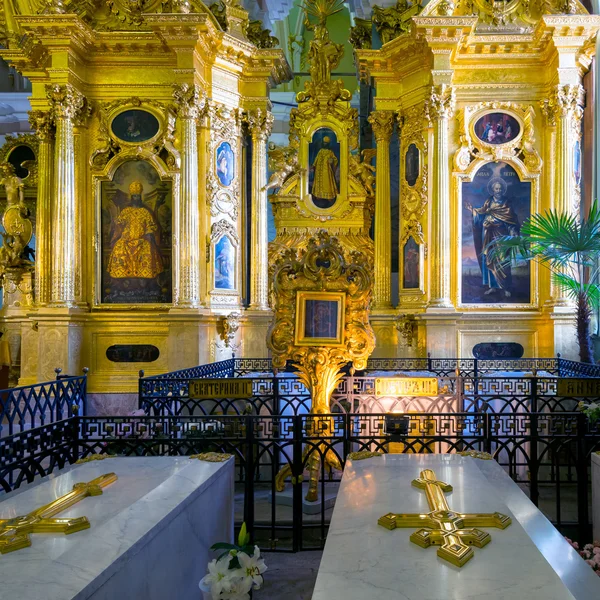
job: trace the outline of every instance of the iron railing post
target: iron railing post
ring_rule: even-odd
[[[302,549],[302,521],[303,517],[302,510],[302,480],[303,468],[302,453],[303,431],[303,415],[294,415],[293,420],[293,456],[292,475],[291,479],[292,483],[292,506],[293,510],[292,519],[292,551],[296,552]],[[306,418],[311,418],[310,415]]]
[[[244,419],[246,429],[245,436],[245,479],[244,486],[245,490],[244,505],[244,521],[251,540],[254,541],[254,444],[254,417],[248,414]]]
[[[145,374],[144,370],[139,370],[138,375],[138,409],[140,409],[144,408],[143,405],[144,402],[143,397],[143,379]]]
[[[538,412],[539,408],[538,403],[538,379],[535,369],[531,378],[531,390],[530,437],[530,463],[529,467],[530,483],[530,499],[537,507],[539,502],[539,476],[538,445],[539,439]]]
[[[587,418],[584,413],[578,413],[577,418],[577,496],[578,526],[579,543],[583,544],[588,540],[589,534],[589,519],[588,496],[589,481],[588,480],[588,459],[586,451],[586,433],[588,425]]]

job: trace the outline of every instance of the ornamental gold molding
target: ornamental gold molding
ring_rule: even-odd
[[[38,166],[39,144],[41,139],[43,140],[45,135],[49,135],[53,130],[53,126],[49,121],[48,113],[43,113],[40,111],[35,111],[41,114],[32,120],[32,113],[30,113],[30,121],[37,134],[28,134],[6,135],[4,143],[0,148],[0,163],[6,163],[12,151],[19,146],[28,146],[36,157],[32,160],[20,164],[28,170],[28,175],[21,180],[25,187],[35,188],[38,183]]]
[[[468,171],[474,160],[478,165],[488,162],[494,162],[503,161],[511,163],[518,162],[530,176],[539,175],[542,167],[542,160],[536,148],[535,132],[534,128],[535,112],[531,105],[508,102],[484,102],[473,105],[466,106],[463,111],[459,111],[458,122],[460,129],[460,147],[454,155],[454,166],[459,171]],[[477,137],[474,132],[474,127],[477,121],[484,115],[497,111],[504,112],[515,118],[520,125],[520,133],[514,139],[507,143],[496,145],[484,142]]]
[[[104,453],[99,454],[92,454],[86,457],[77,460],[75,464],[84,464],[89,462],[93,462],[118,457],[115,455],[111,455]]]
[[[383,456],[383,452],[369,451],[364,450],[362,451],[352,452],[347,455],[347,458],[353,461],[365,460],[371,458]]]
[[[226,453],[211,452],[202,453],[189,456],[189,460],[200,460],[200,461],[217,463],[226,462],[234,455]]]
[[[94,114],[97,118],[98,131],[96,141],[92,146],[89,163],[94,170],[103,170],[106,166],[115,156],[128,157],[132,158],[140,155],[142,151],[148,151],[158,156],[162,150],[166,150],[166,167],[172,170],[180,169],[180,153],[175,147],[176,108],[152,99],[135,97],[131,97],[110,102],[95,102],[94,107]],[[131,109],[145,110],[153,115],[159,123],[159,129],[155,136],[143,142],[127,142],[119,138],[112,132],[110,127],[113,120],[117,115]]]

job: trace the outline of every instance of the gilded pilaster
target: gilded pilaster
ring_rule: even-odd
[[[268,310],[268,248],[267,193],[265,189],[267,172],[267,141],[271,131],[273,122],[273,115],[264,109],[258,108],[247,112],[246,119],[252,138],[252,192],[250,286],[250,309],[261,310]]]
[[[85,97],[69,84],[65,85],[54,84],[46,87],[47,97],[51,104],[56,124],[56,138],[54,160],[54,203],[52,213],[52,225],[53,241],[52,252],[51,303],[55,306],[73,307],[76,301],[75,286],[77,264],[76,247],[76,204],[74,120],[85,104]]]
[[[581,120],[583,116],[584,96],[584,88],[580,85],[558,85],[554,94],[554,101],[556,113],[557,128],[556,183],[554,209],[580,216],[580,189],[574,175],[574,150],[576,143],[581,141]]]
[[[194,308],[200,306],[200,237],[198,191],[199,174],[197,128],[197,117],[205,101],[201,96],[198,86],[192,86],[185,84],[175,84],[173,95],[178,107],[178,117],[180,121],[181,147],[181,184],[179,196],[179,205],[175,220],[178,225],[177,241],[178,245],[175,290],[177,291],[174,303],[178,306]]]
[[[451,260],[450,223],[450,183],[449,176],[450,170],[448,128],[449,120],[453,114],[455,100],[453,88],[445,83],[437,86],[432,86],[430,96],[426,104],[426,110],[429,121],[433,126],[433,154],[432,158],[433,180],[431,203],[431,238],[430,297],[429,307],[434,308],[452,308],[450,280]]]
[[[51,113],[43,111],[30,111],[29,120],[39,139],[37,200],[36,211],[36,258],[35,281],[35,302],[39,305],[45,305],[49,303],[51,298],[52,241],[52,222],[51,207],[54,185],[53,163],[54,153],[54,126]]]
[[[389,146],[394,124],[394,114],[390,111],[377,111],[370,114],[369,119],[376,141],[377,152],[376,157],[377,170],[376,177],[375,219],[374,227],[375,231],[375,242],[374,265],[375,270],[374,307],[381,309],[391,308],[391,207],[390,184],[390,153]]]

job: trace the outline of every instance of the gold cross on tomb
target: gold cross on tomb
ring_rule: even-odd
[[[73,485],[72,491],[58,498],[52,502],[37,509],[26,515],[8,519],[0,519],[0,553],[4,554],[31,546],[30,533],[60,533],[69,534],[89,528],[90,523],[87,517],[65,518],[51,518],[55,515],[69,508],[87,496],[97,496],[103,493],[102,489],[117,480],[116,473],[110,473],[101,476],[87,483],[77,483]]]
[[[491,541],[492,536],[476,527],[492,527],[504,529],[512,523],[511,518],[501,513],[477,514],[461,514],[450,510],[444,493],[452,491],[452,486],[437,479],[433,470],[427,469],[420,472],[420,478],[412,480],[412,485],[425,490],[431,512],[424,514],[400,514],[390,513],[383,516],[378,520],[378,524],[390,530],[398,528],[421,527],[411,535],[409,540],[425,549],[432,545],[440,546],[436,555],[460,568],[474,556],[473,546],[481,548]]]

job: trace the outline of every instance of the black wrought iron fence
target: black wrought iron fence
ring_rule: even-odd
[[[56,380],[27,386],[18,387],[0,391],[0,436],[12,435],[23,431],[68,418],[75,414],[86,415],[86,402],[87,368],[82,376],[62,376],[58,368]]]
[[[5,492],[19,487],[22,483],[53,472],[90,454],[105,453],[125,456],[188,455],[209,451],[226,452],[234,455],[236,463],[236,484],[243,499],[238,512],[238,522],[245,520],[257,541],[268,549],[293,551],[323,547],[332,509],[324,501],[315,514],[305,514],[302,506],[308,483],[308,461],[315,456],[333,458],[343,467],[350,453],[362,450],[410,453],[452,453],[470,450],[490,453],[560,530],[583,540],[589,539],[589,470],[590,454],[600,448],[600,429],[591,427],[581,413],[568,412],[476,413],[407,413],[408,424],[406,434],[393,442],[385,430],[385,414],[343,413],[328,415],[253,415],[102,417],[78,416],[0,439],[0,486]],[[331,470],[322,459],[320,468],[319,493],[322,499],[335,498],[342,472]],[[284,490],[278,490],[277,475],[286,467]]]

